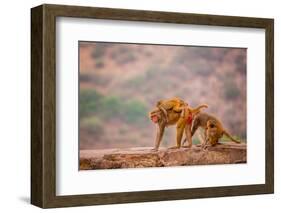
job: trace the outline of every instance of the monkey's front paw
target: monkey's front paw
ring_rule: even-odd
[[[154,148],[150,151],[157,152],[158,150],[158,148]]]

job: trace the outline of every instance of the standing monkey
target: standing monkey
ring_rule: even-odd
[[[194,115],[200,112],[201,108],[206,108],[208,105],[201,105],[193,109],[189,105],[179,98],[176,97],[171,99],[158,101],[155,109],[151,111],[149,115],[151,120],[157,125],[157,131],[155,143],[154,150],[158,150],[166,127],[172,125],[176,125],[176,146],[172,148],[181,148],[181,143],[182,137],[184,132],[189,143],[188,147],[192,147],[191,129],[191,125]]]

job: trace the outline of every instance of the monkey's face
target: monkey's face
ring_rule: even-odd
[[[151,118],[152,122],[157,123],[158,123],[159,119],[160,118],[156,115],[155,115],[151,116]]]
[[[210,143],[211,145],[215,145],[217,144],[219,139],[221,136],[218,130],[217,123],[215,121],[211,120],[210,119],[207,123],[206,137],[209,144]]]
[[[214,122],[210,120],[207,122],[207,130],[206,128],[207,132],[206,130],[207,134],[207,137],[215,137],[217,132],[217,128],[215,122]]]
[[[206,138],[207,142],[211,144],[212,145],[216,144],[218,140],[217,129],[215,128],[208,128],[206,132]]]
[[[161,119],[161,111],[157,109],[158,110],[154,110],[150,112],[149,116],[152,122],[154,123],[158,123]]]

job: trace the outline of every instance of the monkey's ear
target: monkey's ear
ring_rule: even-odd
[[[156,105],[157,107],[160,106],[163,102],[163,100],[159,100]]]

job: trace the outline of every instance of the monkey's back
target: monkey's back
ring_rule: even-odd
[[[207,122],[210,120],[214,120],[222,129],[222,124],[215,116],[204,112],[201,112],[197,114],[194,119],[194,125],[199,126],[203,128],[206,128],[207,126]]]

